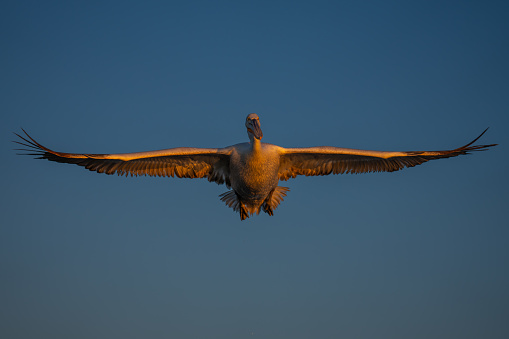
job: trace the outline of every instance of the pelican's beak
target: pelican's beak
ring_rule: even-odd
[[[255,137],[260,140],[263,138],[263,134],[261,129],[260,124],[258,120],[252,120],[252,128],[253,126],[252,132]]]

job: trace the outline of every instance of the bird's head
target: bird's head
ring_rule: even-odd
[[[247,116],[245,125],[247,129],[248,135],[250,139],[253,137],[259,140],[263,139],[263,134],[260,125],[259,118],[257,114],[252,113]]]

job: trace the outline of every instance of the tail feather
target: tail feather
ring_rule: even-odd
[[[277,186],[267,197],[261,206],[255,206],[245,205],[239,198],[235,191],[231,190],[223,193],[219,195],[221,201],[223,201],[227,206],[231,208],[236,212],[240,213],[241,220],[243,220],[254,214],[259,214],[261,209],[272,217],[273,212],[284,199],[287,194],[286,194],[290,189],[286,187]]]

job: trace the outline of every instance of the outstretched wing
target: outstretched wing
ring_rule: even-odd
[[[390,172],[399,170],[408,167],[419,165],[430,160],[454,157],[460,155],[468,154],[473,151],[482,151],[494,146],[497,144],[481,145],[477,145],[471,146],[486,132],[487,128],[481,135],[468,144],[453,150],[439,151],[390,152],[350,149],[324,146],[320,147],[283,149],[280,159],[279,176],[279,180],[286,180],[294,178],[298,175],[314,176],[334,174],[353,173],[382,172]]]
[[[190,148],[186,147],[144,152],[116,154],[83,154],[56,152],[38,143],[23,130],[26,137],[14,133],[25,142],[13,141],[28,148],[20,150],[28,152],[23,154],[37,156],[37,159],[43,159],[63,163],[75,164],[100,173],[137,176],[145,175],[152,176],[176,176],[180,178],[206,178],[210,181],[230,186],[229,175],[229,148],[218,149],[198,148]]]

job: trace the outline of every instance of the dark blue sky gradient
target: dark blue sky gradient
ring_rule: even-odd
[[[0,218],[0,337],[7,338],[501,338],[509,338],[508,160],[509,6],[503,1],[343,1],[171,2],[90,1],[86,2],[6,1],[0,5],[1,62],[0,103],[1,167]],[[431,163],[394,173],[298,178],[282,184],[292,189],[273,217],[263,214],[243,222],[216,197],[227,189],[200,179],[126,178],[96,174],[74,166],[15,156],[12,132],[24,128],[44,145],[65,152],[112,153],[141,151],[182,146],[221,147],[248,140],[243,121],[250,112],[259,114],[265,141],[287,147],[326,145],[377,150],[436,150],[460,147],[491,126],[480,142],[501,144],[491,151]]]

